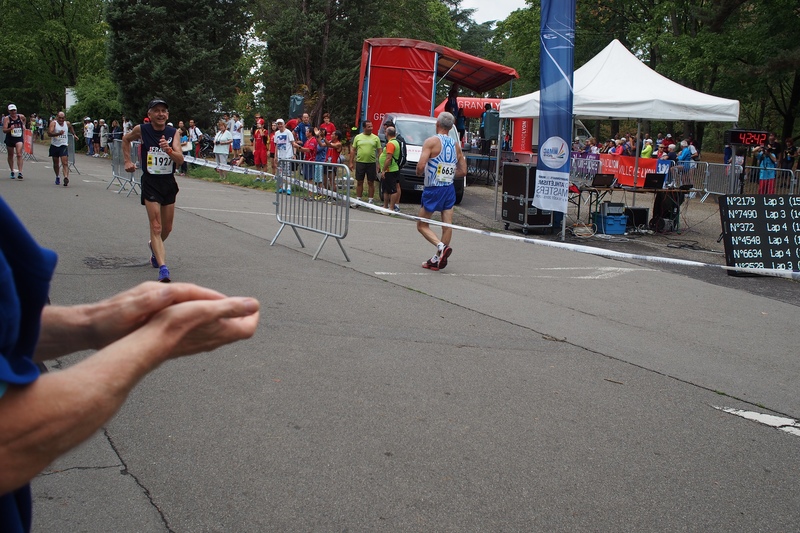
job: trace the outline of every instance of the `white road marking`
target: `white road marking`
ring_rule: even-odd
[[[276,216],[275,213],[271,213],[254,211],[248,211],[232,210],[212,208],[194,207],[181,206],[177,206],[178,209],[188,210],[220,212],[225,213],[246,214]]]
[[[655,271],[655,269],[641,268],[607,267],[550,267],[546,268],[529,269],[532,271],[588,271],[592,273],[576,276],[566,276],[570,279],[610,279],[625,274],[637,271]],[[407,273],[399,272],[375,272],[375,275],[382,276],[424,276],[433,275],[457,277],[488,278],[522,278],[529,279],[533,278],[556,279],[563,279],[565,275],[545,274],[529,274],[525,275],[509,274],[480,274],[433,272],[427,271],[425,272],[411,272]]]
[[[738,409],[715,406],[711,406],[718,410],[769,426],[800,437],[800,422],[795,419],[783,417],[750,411],[746,411]]]

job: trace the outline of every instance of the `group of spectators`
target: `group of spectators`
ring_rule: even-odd
[[[756,146],[752,148],[753,166],[759,167],[758,176],[758,194],[775,194],[776,169],[781,169],[785,175],[795,170],[795,165],[800,171],[800,164],[797,164],[798,154],[798,149],[794,144],[794,138],[786,138],[782,146],[774,133],[770,133],[767,142],[761,146]]]
[[[55,119],[55,115],[50,115],[49,121],[45,118],[37,113],[33,113],[29,119],[29,129],[33,132],[34,136],[40,140],[40,141],[44,141],[45,137],[45,133],[50,122],[51,122]]]
[[[759,182],[759,194],[775,194],[775,180],[778,169],[788,173],[800,169],[798,162],[798,151],[793,138],[786,138],[782,145],[774,133],[770,133],[766,144],[752,148],[752,166],[759,168],[751,175]],[[646,135],[639,154],[640,158],[654,158],[671,161],[690,169],[692,161],[700,159],[700,153],[695,146],[691,136],[679,142],[675,141],[670,133],[663,137],[660,132],[655,140]],[[592,136],[583,143],[580,138],[576,138],[572,145],[573,152],[632,156],[636,154],[636,135],[622,135],[618,134],[604,143],[600,143]],[[731,160],[732,148],[726,145],[724,160],[726,164]]]
[[[106,123],[105,119],[97,119],[93,120],[88,116],[83,119],[83,136],[86,146],[86,155],[93,157],[109,157],[113,144],[115,140],[121,140],[124,134],[130,131],[133,127],[132,122],[123,115],[121,124],[118,120],[112,120],[110,126]]]
[[[640,145],[639,158],[653,158],[678,162],[686,162],[699,160],[700,154],[690,136],[679,142],[673,139],[672,134],[663,135],[659,132],[655,140],[646,134],[644,140]],[[572,146],[573,152],[631,156],[635,156],[637,149],[636,135],[631,134],[618,134],[603,143],[591,136],[583,143],[580,138],[576,138]]]
[[[319,162],[340,163],[344,136],[332,122],[329,113],[324,113],[322,122],[316,126],[312,124],[308,112],[288,121],[278,118],[268,127],[264,118],[258,112],[255,117],[255,123],[250,133],[251,149],[246,149],[243,142],[244,127],[239,115],[235,113],[231,115],[223,114],[213,133],[203,133],[191,119],[187,128],[182,120],[177,124],[184,155],[190,155],[193,150],[196,157],[201,157],[201,144],[213,138],[213,153],[218,164],[239,166],[245,164],[253,165],[259,171],[270,171],[277,175],[280,160],[298,159]],[[330,169],[323,172],[321,166],[300,167],[306,180],[335,191],[336,187],[334,172]],[[279,193],[291,194],[291,188],[279,188]],[[218,167],[218,172],[225,178],[226,170]],[[186,162],[180,170],[179,175],[186,172]]]
[[[272,163],[273,173],[277,174],[281,160],[300,159],[321,163],[342,163],[341,154],[343,146],[343,133],[337,129],[328,113],[324,113],[322,122],[316,126],[312,125],[309,114],[304,112],[300,117],[292,119],[285,123],[282,119],[278,119],[273,123],[271,132],[263,134],[259,137],[254,136],[254,149],[263,150],[262,157],[268,157]],[[300,168],[305,181],[313,184],[313,199],[324,199],[322,188],[335,192],[337,188],[335,167],[325,167],[321,165],[306,165]],[[278,193],[291,194],[291,187],[280,187]],[[264,147],[259,146],[259,138]],[[269,150],[268,155],[266,150],[267,146]]]

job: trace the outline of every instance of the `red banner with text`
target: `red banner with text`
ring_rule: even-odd
[[[623,156],[604,154],[600,154],[601,168],[603,173],[615,174],[619,185],[634,186],[634,179],[636,158],[631,156]],[[672,163],[667,160],[662,160],[651,158],[640,158],[638,165],[638,178],[636,181],[637,186],[641,186],[647,173],[668,173]]]

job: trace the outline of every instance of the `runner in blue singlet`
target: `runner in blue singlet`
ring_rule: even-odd
[[[444,112],[439,115],[436,125],[436,135],[427,139],[423,145],[421,156],[417,166],[417,174],[425,176],[419,217],[429,220],[436,211],[441,211],[442,222],[451,224],[456,197],[454,179],[466,176],[466,161],[459,146],[448,134],[452,128],[455,119],[451,113]],[[427,222],[417,221],[417,228],[424,238],[437,247],[436,253],[421,266],[434,271],[445,268],[453,249],[449,246],[452,235],[452,228],[443,226],[441,241],[431,229]]]

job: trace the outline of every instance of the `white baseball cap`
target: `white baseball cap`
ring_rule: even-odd
[[[13,110],[17,110],[17,108],[14,104],[10,104],[8,105],[8,109],[9,111]]]
[[[280,118],[275,121],[276,124],[280,124],[284,123],[284,120],[281,118]]]

